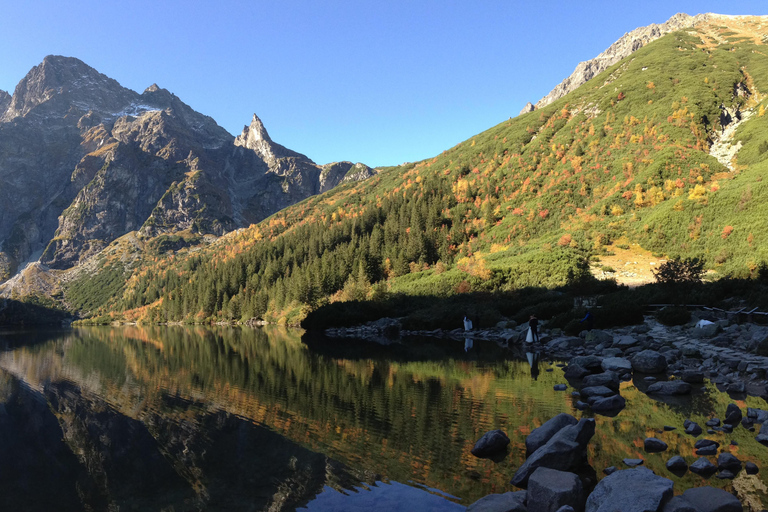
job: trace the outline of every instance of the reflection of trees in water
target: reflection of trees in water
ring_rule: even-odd
[[[378,347],[376,357],[347,359],[330,350],[319,353],[307,348],[294,331],[228,328],[153,327],[122,329],[84,329],[76,331],[76,339],[68,343],[63,360],[79,368],[78,375],[98,373],[110,395],[119,396],[126,382],[135,383],[154,414],[180,415],[178,403],[161,397],[171,395],[195,401],[197,414],[202,410],[222,409],[264,425],[305,446],[327,454],[357,468],[374,470],[395,481],[415,480],[471,501],[487,493],[509,490],[506,481],[525,455],[524,440],[529,431],[561,411],[581,415],[571,407],[571,394],[553,391],[553,385],[564,381],[561,370],[533,375],[533,366],[524,361],[466,361],[461,343],[455,346],[456,357],[445,355],[431,359],[386,358]],[[598,418],[597,434],[590,446],[593,466],[599,471],[625,457],[640,457],[659,474],[665,474],[664,461],[675,452],[693,458],[693,439],[678,432],[656,434],[665,424],[681,427],[688,416],[702,424],[713,410],[723,415],[729,399],[720,393],[695,395],[689,405],[669,405],[651,400],[627,382],[622,390],[629,407],[615,418]],[[506,429],[512,441],[510,456],[499,465],[472,457],[468,451],[481,433],[494,428]],[[749,433],[742,429],[736,432],[741,457],[758,461],[765,448],[757,444]],[[662,438],[671,446],[667,454],[644,454],[641,441],[650,434]],[[690,474],[677,482],[681,490],[698,482]],[[412,353],[439,353],[434,348],[416,347]],[[749,406],[766,407],[761,399],[748,399]],[[121,410],[134,410],[135,403],[118,404]]]

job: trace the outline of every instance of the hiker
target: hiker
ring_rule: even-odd
[[[537,330],[538,324],[538,320],[536,316],[532,314],[529,319],[529,332],[530,342],[539,342],[539,335]]]
[[[581,321],[580,319],[579,323],[583,323],[586,322],[586,326],[588,331],[591,331],[593,328],[594,318],[590,311],[588,309],[585,316]]]
[[[464,326],[465,331],[471,331],[473,327],[472,321],[471,321],[467,315],[465,315],[463,320]]]

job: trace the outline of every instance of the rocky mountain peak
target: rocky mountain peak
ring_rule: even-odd
[[[108,111],[127,96],[136,96],[134,92],[124,88],[116,81],[100,73],[77,58],[50,55],[46,57],[42,63],[32,68],[16,87],[10,102],[1,120],[8,121],[17,117],[23,117],[38,106],[60,96],[67,95],[69,105],[77,106],[84,110]]]
[[[258,140],[264,140],[269,142],[273,142],[272,141],[263,123],[258,116],[254,112],[250,127],[250,132],[251,136]]]
[[[152,93],[157,91],[161,89],[156,83],[153,83],[153,84],[145,89],[144,94],[148,93]]]
[[[235,146],[240,146],[251,150],[258,154],[270,167],[274,166],[278,159],[290,157],[301,159],[311,163],[311,161],[306,156],[288,149],[283,146],[272,141],[261,119],[255,114],[254,114],[250,125],[244,127],[242,132],[234,141]]]

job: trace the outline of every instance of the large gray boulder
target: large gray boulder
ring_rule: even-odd
[[[557,512],[563,505],[571,505],[575,511],[583,511],[584,496],[582,483],[576,474],[543,467],[539,467],[529,478],[527,500],[529,512]]]
[[[517,492],[509,492],[502,494],[492,494],[484,497],[467,507],[467,512],[528,512],[525,504],[527,491],[519,491]]]
[[[703,457],[701,457],[689,466],[689,470],[694,473],[702,475],[711,475],[717,470],[716,466],[712,464],[709,460]]]
[[[619,377],[616,373],[608,371],[601,373],[585,376],[582,382],[582,386],[585,387],[604,386],[617,392],[619,391],[620,383]]]
[[[478,440],[471,451],[472,454],[477,457],[490,457],[504,450],[510,442],[510,440],[506,434],[500,430],[494,430],[486,433]]]
[[[527,437],[525,441],[528,454],[531,454],[544,445],[561,429],[578,423],[577,419],[571,415],[566,413],[560,413],[532,431]]]
[[[631,469],[616,471],[599,482],[587,499],[586,512],[640,512],[659,511],[663,503],[673,496],[673,481],[656,475],[650,469],[640,467]]]
[[[685,500],[680,496],[673,496],[664,506],[660,512],[698,512],[689,502]]]
[[[537,468],[542,467],[564,471],[577,470],[585,460],[587,444],[595,432],[595,419],[582,419],[575,425],[565,427],[558,431],[547,443],[536,450],[530,456],[516,472],[510,482],[517,487],[526,488],[530,477]]]
[[[640,343],[638,339],[632,336],[627,335],[623,335],[616,338],[613,344],[613,347],[619,348],[623,350],[626,350],[639,344]]]
[[[733,495],[721,489],[710,487],[698,487],[686,490],[682,495],[682,498],[690,503],[699,512],[743,512],[743,507],[739,500]]]
[[[743,416],[741,410],[738,405],[734,403],[730,403],[727,407],[724,423],[731,424],[729,425],[736,426],[741,421]]]
[[[657,351],[651,350],[644,350],[634,355],[631,361],[633,370],[639,372],[652,374],[664,372],[667,368],[667,361],[665,357]]]
[[[649,394],[672,395],[681,395],[690,394],[692,389],[691,385],[686,382],[678,380],[673,381],[667,381],[655,382],[648,387],[646,393]]]
[[[644,449],[648,452],[660,452],[665,451],[668,447],[667,443],[657,438],[653,437],[649,437],[644,440]]]
[[[632,365],[629,359],[624,358],[620,357],[609,357],[602,360],[602,367],[604,371],[610,371],[615,372],[620,374],[632,372]]]
[[[718,455],[717,464],[718,470],[728,470],[736,473],[741,470],[742,464],[740,460],[731,453],[722,453]]]
[[[766,422],[762,424],[759,432],[755,439],[759,442],[765,445],[768,445],[768,422]]]
[[[578,365],[588,370],[592,373],[601,372],[601,363],[602,359],[594,355],[586,355],[584,356],[577,356],[572,358],[568,363],[569,365],[574,364]]]
[[[617,392],[605,386],[590,386],[588,387],[583,387],[580,391],[581,397],[584,399],[588,399],[592,397],[606,397],[611,396],[616,394]]]
[[[626,405],[626,400],[619,395],[613,395],[613,396],[602,398],[595,398],[590,405],[593,412],[604,414],[607,413],[620,412]]]

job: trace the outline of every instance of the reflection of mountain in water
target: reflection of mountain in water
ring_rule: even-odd
[[[292,331],[155,327],[74,330],[56,340],[0,353],[0,368],[15,378],[7,378],[6,410],[11,410],[16,396],[26,396],[13,417],[15,436],[24,442],[26,411],[33,402],[52,412],[39,426],[51,440],[30,445],[31,452],[43,454],[54,474],[63,474],[59,488],[75,485],[83,502],[142,508],[145,502],[173,504],[175,510],[238,509],[246,501],[257,509],[290,509],[312,497],[326,485],[339,489],[378,478],[417,483],[460,497],[465,505],[488,493],[509,491],[508,479],[525,457],[524,438],[531,430],[559,412],[575,412],[570,394],[553,391],[553,385],[564,381],[560,370],[545,372],[546,362],[534,381],[528,361],[508,361],[498,348],[477,343],[467,355],[463,342],[426,342],[397,347],[374,347],[374,357],[364,357],[365,345],[356,344],[353,359],[343,357],[344,347],[311,343],[311,349]],[[598,431],[590,446],[592,465],[599,471],[626,458],[645,457],[647,466],[663,475],[665,458],[642,453],[642,440],[665,424],[678,425],[688,416],[702,424],[712,412],[724,411],[729,399],[717,393],[698,394],[682,405],[667,405],[650,400],[629,382],[621,390],[630,405],[616,418],[598,418]],[[510,456],[499,464],[472,457],[468,452],[479,435],[493,428],[506,429],[512,441]],[[765,449],[743,428],[735,433],[742,458],[758,462]],[[676,453],[693,457],[693,439],[674,433],[660,434]],[[701,478],[688,475],[677,481],[679,490],[702,483]],[[764,402],[747,405],[765,408]]]

